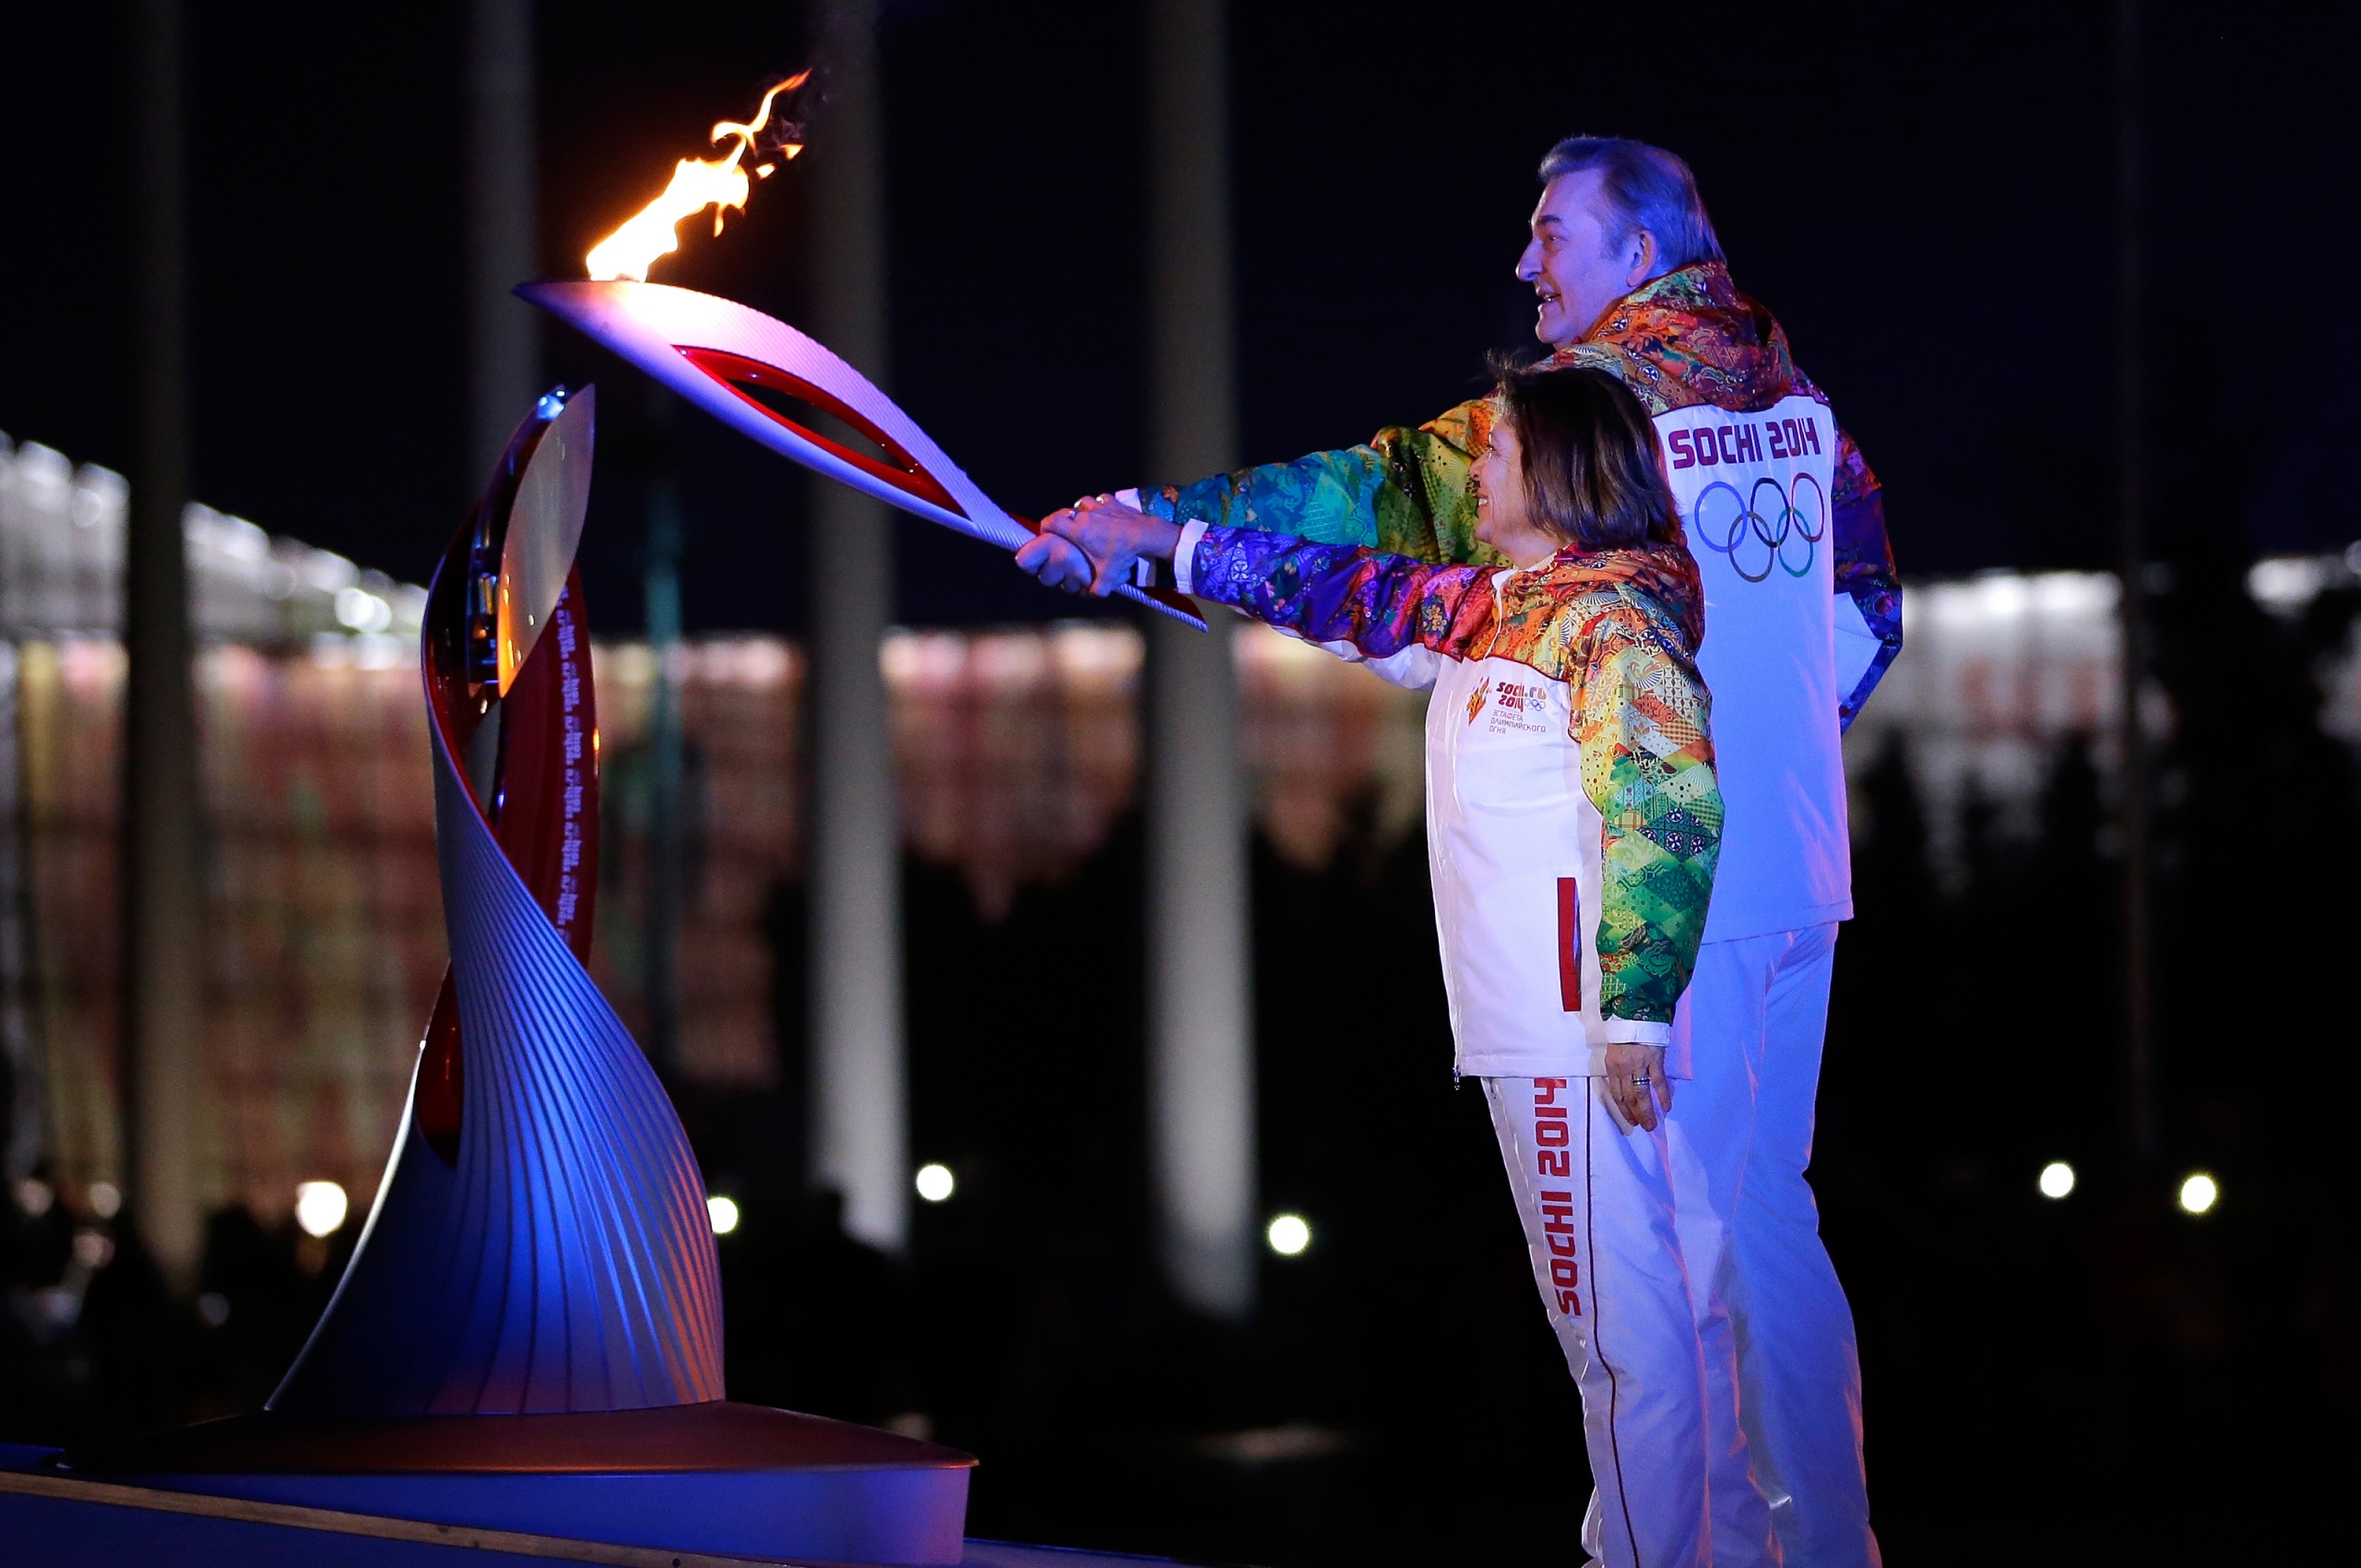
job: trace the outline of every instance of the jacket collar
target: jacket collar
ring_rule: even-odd
[[[1553,365],[1597,364],[1615,359],[1617,374],[1656,411],[1703,403],[1739,410],[1764,407],[1791,394],[1799,382],[1784,330],[1768,310],[1736,289],[1724,262],[1697,263],[1648,281],[1609,308],[1580,340],[1550,356]]]
[[[1528,569],[1513,568],[1505,588],[1538,590],[1603,584],[1628,584],[1657,600],[1681,624],[1692,652],[1703,636],[1704,615],[1702,583],[1696,563],[1683,541],[1630,549],[1589,552],[1571,543],[1548,561]]]

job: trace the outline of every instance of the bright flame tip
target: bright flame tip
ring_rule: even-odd
[[[593,280],[632,279],[645,282],[655,262],[679,249],[678,224],[709,206],[714,209],[714,235],[722,234],[726,212],[743,209],[752,185],[742,161],[768,123],[777,96],[802,86],[812,74],[808,68],[774,85],[765,92],[754,116],[747,123],[722,121],[714,125],[710,140],[735,142],[725,156],[711,160],[680,160],[664,192],[594,247],[585,258],[587,273]],[[800,144],[787,143],[777,150],[790,160],[801,148]],[[756,172],[766,178],[776,165],[764,164]]]

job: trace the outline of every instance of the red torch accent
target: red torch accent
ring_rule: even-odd
[[[508,692],[494,801],[487,803],[496,837],[524,883],[578,957],[588,961],[598,858],[598,791],[595,701],[591,680],[589,642],[582,624],[579,571],[574,571],[540,639]],[[421,1134],[448,1162],[457,1161],[464,1100],[464,1071],[454,978],[448,968],[428,1027],[419,1079],[417,1114]]]
[[[959,516],[967,515],[955,500],[905,448],[869,420],[831,393],[797,375],[762,362],[718,350],[682,348],[678,350],[696,367],[772,421],[837,457],[914,496]],[[798,422],[748,392],[748,386],[763,386],[800,399],[853,427],[889,456],[890,463],[848,446]]]

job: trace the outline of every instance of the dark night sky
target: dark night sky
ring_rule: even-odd
[[[1468,390],[1485,349],[1524,340],[1529,297],[1510,277],[1538,153],[1570,131],[1619,131],[1667,142],[1694,161],[1742,286],[1769,302],[1883,477],[1904,573],[2106,564],[2110,534],[2113,302],[2111,6],[1686,6],[1608,30],[1568,5],[1356,4],[1235,7],[1233,108],[1245,457],[1276,458],[1430,415]],[[196,493],[211,503],[409,577],[422,576],[474,487],[462,451],[460,6],[338,8],[212,0],[192,8]],[[1022,512],[1143,476],[1142,20],[1136,6],[1072,0],[919,0],[892,6],[885,42],[896,396],[1003,504]],[[2192,544],[2264,550],[2343,545],[2361,527],[2316,497],[2355,428],[2361,329],[2331,279],[2355,240],[2355,23],[2342,6],[2151,6],[2152,301],[2159,532]],[[125,123],[119,15],[104,6],[19,7],[1,58],[0,430],[121,468],[130,462]],[[703,16],[591,0],[542,9],[543,265],[560,275],[768,76],[803,62],[795,6]],[[637,622],[635,525],[647,463],[661,453],[680,472],[692,523],[685,589],[693,626],[796,625],[803,615],[800,473],[684,411],[658,441],[631,373],[552,330],[549,377],[602,383],[601,471],[587,552],[599,622],[619,631]],[[790,169],[719,242],[698,238],[659,276],[798,315],[802,202]],[[967,541],[903,524],[903,616],[916,622],[1014,620],[1072,611]]]

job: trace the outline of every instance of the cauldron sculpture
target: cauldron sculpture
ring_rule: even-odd
[[[47,1460],[66,1476],[211,1498],[671,1550],[864,1563],[946,1564],[960,1562],[970,1457],[887,1431],[724,1399],[720,1277],[703,1187],[687,1137],[660,1081],[585,968],[596,896],[599,746],[587,629],[575,559],[587,505],[595,430],[593,392],[547,394],[514,434],[488,489],[442,558],[421,637],[450,968],[427,1029],[394,1150],[356,1252],[329,1307],[264,1411]]]

